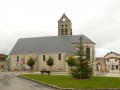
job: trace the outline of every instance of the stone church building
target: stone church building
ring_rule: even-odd
[[[63,14],[61,18],[58,21],[58,36],[53,36],[41,37],[25,38],[21,38],[17,41],[15,45],[11,51],[9,55],[8,61],[9,61],[8,69],[11,70],[27,70],[31,68],[27,65],[27,62],[30,57],[32,57],[36,59],[36,61],[34,66],[34,70],[39,71],[44,69],[48,70],[49,68],[49,66],[47,66],[46,62],[50,55],[54,60],[54,64],[52,68],[52,71],[68,71],[69,68],[66,62],[66,59],[70,56],[75,56],[78,49],[77,48],[79,41],[80,35],[72,35],[72,24],[70,19],[64,14]],[[84,46],[84,47],[86,54],[86,58],[92,61],[94,60],[95,56],[95,43],[88,38],[87,36],[83,35],[82,35]]]

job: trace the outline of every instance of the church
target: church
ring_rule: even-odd
[[[61,71],[65,72],[69,71],[69,68],[66,62],[66,58],[67,60],[70,56],[74,56],[75,58],[78,49],[77,48],[79,41],[80,35],[73,35],[72,30],[72,23],[70,19],[65,15],[67,14],[63,14],[59,20],[58,21],[58,36],[52,36],[40,37],[24,38],[20,38],[16,43],[11,51],[9,55],[8,62],[9,62],[8,69],[12,71],[13,70],[29,70],[30,68],[27,64],[27,62],[29,59],[31,57],[36,59],[34,67],[34,71],[47,70],[49,69],[49,65],[48,67],[46,63],[50,55],[54,60],[54,64],[52,67],[52,71]],[[92,61],[95,59],[95,43],[86,36],[84,35],[82,35],[84,47],[85,53],[86,51],[86,58]]]

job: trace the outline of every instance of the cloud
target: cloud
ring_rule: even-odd
[[[119,0],[114,0],[116,1],[109,1],[107,6],[102,13],[100,17],[91,18],[93,19],[89,21],[87,21],[81,24],[82,25],[81,27],[81,31],[83,32],[90,37],[91,37],[91,38],[96,44],[96,51],[97,55],[95,56],[103,56],[110,51],[114,51],[120,53],[120,49],[119,51],[120,45],[120,34],[119,36],[120,30],[120,4],[119,6],[120,2]]]
[[[103,56],[110,51],[114,51],[115,52],[120,53],[119,46],[120,48],[120,34],[119,36],[120,28],[120,0],[78,0],[55,0],[51,1],[47,0],[42,1],[40,0],[22,0],[18,2],[18,1],[14,0],[8,1],[10,0],[3,0],[5,1],[0,1],[0,13],[1,11],[0,18],[0,53],[3,53],[8,54],[15,44],[18,39],[21,38],[31,37],[52,36],[57,35],[57,21],[65,11],[66,15],[71,19],[72,23],[73,30],[73,34],[81,34],[81,32],[87,36],[93,41],[96,43],[96,56]]]

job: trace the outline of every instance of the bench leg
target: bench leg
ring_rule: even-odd
[[[40,73],[43,75],[43,72]]]

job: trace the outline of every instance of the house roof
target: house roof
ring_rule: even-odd
[[[79,41],[80,35],[67,35],[65,36],[55,36],[43,37],[27,38],[20,38],[17,42],[13,48],[10,53],[10,55],[12,54],[16,54],[31,53],[44,53],[59,52],[74,53],[76,53],[77,49],[70,43],[79,43]],[[85,44],[95,44],[94,42],[89,39],[89,38],[84,35],[82,35],[84,45]]]
[[[112,51],[108,53],[103,57],[105,57],[110,54],[112,53],[118,56],[120,56],[120,54],[116,53]]]

